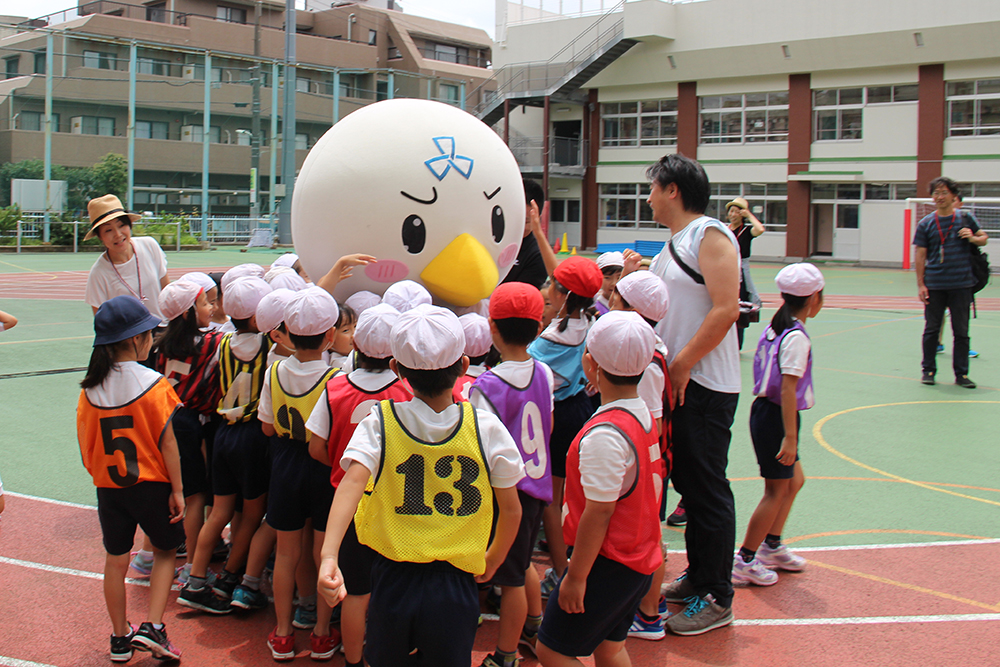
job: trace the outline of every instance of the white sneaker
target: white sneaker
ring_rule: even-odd
[[[738,553],[734,558],[734,562],[732,574],[732,580],[736,583],[752,583],[761,586],[769,586],[778,582],[778,575],[773,571],[768,569],[756,558],[746,563]]]
[[[772,549],[764,541],[757,551],[756,558],[763,564],[768,567],[793,572],[801,571],[805,568],[807,561],[802,557],[789,550],[784,544],[780,544],[777,548]]]

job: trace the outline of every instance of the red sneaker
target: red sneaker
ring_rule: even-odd
[[[277,627],[270,634],[268,638],[268,645],[275,661],[289,661],[295,659],[295,649],[294,634],[286,636],[279,636],[277,633]]]
[[[311,649],[310,656],[313,660],[321,661],[330,659],[341,646],[341,633],[335,629],[331,628],[329,636],[321,636],[311,633],[310,640]]]

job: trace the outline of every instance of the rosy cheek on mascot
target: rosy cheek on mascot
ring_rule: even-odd
[[[471,115],[447,104],[422,100],[399,99],[380,102],[355,111],[326,132],[309,153],[295,183],[292,207],[292,242],[309,276],[324,276],[340,256],[361,252],[377,257],[377,262],[355,269],[353,276],[339,284],[334,295],[341,302],[356,291],[367,290],[381,295],[390,284],[409,278],[424,285],[441,305],[468,307],[489,296],[516,259],[523,233],[525,205],[521,175],[513,155],[495,132]]]

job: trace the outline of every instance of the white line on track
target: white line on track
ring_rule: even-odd
[[[56,566],[6,557],[0,556],[0,564],[6,564],[48,572],[98,580],[103,580],[104,573],[92,572]],[[149,586],[149,581],[140,579],[126,578],[126,583],[147,587]]]
[[[25,660],[4,656],[0,656],[0,665],[7,667],[55,667],[48,664]]]
[[[734,621],[733,626],[807,626],[840,625],[895,624],[945,622],[992,621],[1000,621],[1000,614],[992,613],[984,614],[966,614],[906,616],[861,617],[817,618],[773,619],[747,619]]]
[[[71,502],[52,499],[14,492],[9,491],[5,491],[5,494],[14,498],[26,499],[51,504],[89,510],[97,510],[96,506],[94,506]]]
[[[820,547],[795,547],[794,552],[819,552],[885,549],[933,547],[1000,544],[1000,538],[978,539],[909,543],[887,544],[855,545],[851,545]],[[686,550],[680,549],[678,550],[668,550],[668,554],[685,554]]]

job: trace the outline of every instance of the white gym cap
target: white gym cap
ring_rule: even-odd
[[[601,369],[614,375],[628,377],[641,375],[652,360],[655,346],[656,336],[652,328],[637,312],[625,311],[612,311],[601,316],[590,329],[586,341],[586,348]]]
[[[234,280],[244,277],[253,277],[263,279],[265,273],[264,269],[259,264],[247,263],[230,268],[223,276],[220,282],[224,294],[226,289]],[[228,315],[228,303],[226,306]]]
[[[223,295],[226,312],[231,318],[239,320],[248,319],[256,314],[256,310],[260,301],[264,296],[272,291],[271,287],[259,277],[242,277],[232,281],[224,288]]]
[[[335,300],[325,289],[314,286],[296,292],[286,305],[284,319],[287,330],[291,334],[307,336],[322,334],[335,327],[339,316],[339,308]]]
[[[271,265],[271,269],[278,267],[287,267],[292,268],[299,258],[297,254],[293,253],[285,253],[274,260]]]
[[[492,345],[492,338],[488,320],[481,315],[474,313],[467,313],[458,318],[462,326],[465,337],[465,354],[470,357],[478,357],[488,353]]]
[[[392,329],[401,314],[389,304],[379,303],[364,310],[358,318],[353,340],[358,350],[363,354],[374,359],[382,359],[392,356],[392,351],[390,342]]]
[[[183,275],[178,280],[183,280],[193,282],[199,285],[206,293],[218,286],[212,278],[207,273],[201,272],[191,272]]]
[[[620,268],[624,266],[624,257],[622,252],[616,251],[612,251],[601,254],[596,261],[598,268],[603,269],[612,266]]]
[[[359,317],[365,310],[381,303],[382,299],[378,295],[366,290],[362,290],[353,294],[346,299],[344,304],[352,309]]]
[[[181,316],[191,308],[204,288],[195,282],[186,280],[179,280],[169,284],[161,290],[157,300],[161,314],[168,320],[173,320]]]
[[[384,293],[381,301],[395,307],[401,314],[419,305],[432,304],[432,297],[428,290],[420,284],[410,280],[404,280],[390,285]]]
[[[267,333],[278,327],[284,320],[284,312],[286,304],[295,295],[294,291],[283,288],[278,288],[265,295],[258,304],[256,312],[257,327],[260,332]]]
[[[269,280],[265,275],[265,279],[275,289],[283,288],[296,292],[306,288],[308,284],[297,272],[290,268],[286,267],[278,267],[278,269],[273,269],[268,273],[276,272]]]
[[[401,314],[392,329],[390,340],[392,355],[401,366],[416,370],[435,370],[450,367],[463,357],[465,346],[465,338],[462,326],[457,316],[449,310],[427,304],[422,304]]]
[[[775,279],[775,283],[781,293],[802,297],[807,297],[823,289],[825,285],[825,281],[823,275],[815,265],[808,263],[794,263],[786,266],[779,271]]]
[[[624,300],[641,315],[655,322],[659,322],[665,317],[669,307],[669,296],[665,284],[659,276],[649,271],[636,271],[621,278],[616,285],[616,289]]]

